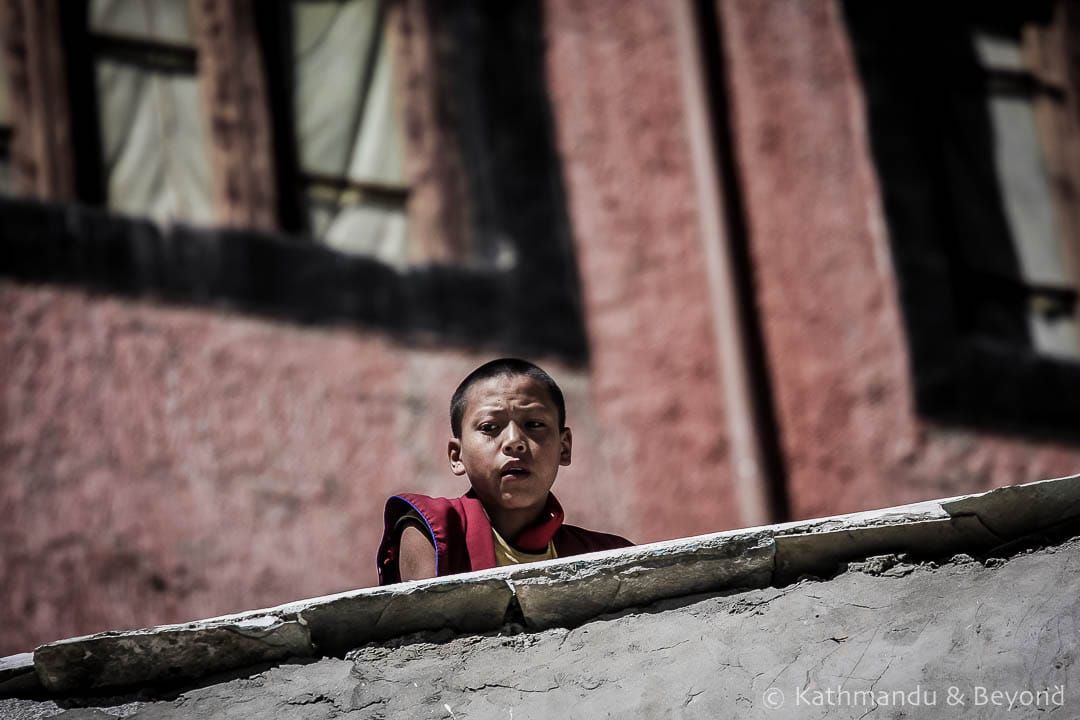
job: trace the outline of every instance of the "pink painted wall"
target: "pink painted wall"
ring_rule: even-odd
[[[459,379],[491,355],[454,348],[412,347],[371,332],[341,327],[311,329],[232,314],[90,295],[81,291],[0,283],[0,571],[0,654],[27,650],[41,642],[87,632],[187,620],[372,584],[383,499],[400,490],[456,495],[466,488],[446,470],[447,398]],[[793,514],[808,517],[948,495],[1069,473],[1080,466],[1080,450],[926,424],[913,414],[907,354],[878,190],[867,147],[862,100],[841,20],[833,3],[718,0],[726,48],[738,169],[746,204],[755,277]],[[563,385],[575,438],[574,461],[555,484],[572,522],[648,541],[738,526],[729,468],[728,445],[673,33],[669,0],[549,0],[547,73],[584,301],[591,366],[576,370],[549,358],[537,358]]]
[[[379,337],[346,329],[306,329],[244,317],[91,296],[78,291],[1,285],[0,374],[4,378],[0,435],[0,537],[3,587],[0,597],[0,653],[22,651],[47,640],[96,631],[194,619],[374,584],[374,552],[381,533],[381,506],[387,495],[405,490],[455,496],[468,488],[447,470],[448,397],[462,376],[491,355],[406,348]],[[620,454],[609,448],[631,446],[632,440],[610,438],[595,416],[585,374],[538,357],[563,386],[576,442],[574,464],[561,472],[557,487],[572,522],[638,537],[633,498],[615,472]]]
[[[227,314],[92,296],[72,290],[7,285],[0,288],[4,317],[0,338],[4,383],[0,501],[11,522],[2,529],[5,590],[0,596],[0,652],[21,651],[43,641],[85,632],[186,620],[372,584],[383,499],[398,490],[457,495],[466,488],[446,470],[447,402],[455,383],[490,354],[405,347],[375,334],[347,329],[308,329]],[[583,288],[592,367],[583,372],[537,357],[564,386],[575,440],[574,464],[563,470],[556,488],[573,522],[648,541],[738,526],[727,470],[725,425],[718,391],[706,287],[667,0],[637,3],[550,3],[549,75]]]
[[[700,237],[669,0],[571,2],[555,0],[547,4],[549,84],[585,299],[590,346],[592,391],[600,421],[624,444],[610,462],[630,496],[639,539],[652,540],[739,526],[728,465],[728,439],[718,378],[704,252]]]
[[[788,486],[794,517],[804,518],[971,492],[1077,472],[1080,468],[1080,448],[1007,438],[924,422],[913,413],[911,375],[881,201],[869,149],[863,99],[837,3],[718,0],[726,46],[738,165],[748,213],[759,303],[788,472]]]

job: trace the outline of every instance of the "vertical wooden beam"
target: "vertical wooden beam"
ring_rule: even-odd
[[[1057,198],[1060,204],[1068,204],[1061,211],[1069,215],[1069,236],[1065,240],[1067,260],[1070,264],[1071,277],[1080,287],[1080,0],[1061,0],[1059,7],[1055,8],[1054,32],[1056,36],[1058,58],[1065,87],[1065,111],[1059,119],[1063,135],[1063,171],[1068,177],[1068,186]]]
[[[272,230],[278,228],[273,136],[267,83],[255,21],[255,0],[190,0],[198,56],[199,76],[207,125],[208,151],[213,184],[212,193],[216,221],[224,225]]]
[[[676,0],[670,5],[679,51],[678,59],[696,192],[697,206],[712,308],[714,335],[722,398],[730,435],[730,453],[732,474],[741,523],[747,527],[776,522],[774,490],[776,480],[769,477],[769,463],[763,441],[762,418],[755,399],[752,362],[735,271],[728,218],[730,210],[725,204],[724,178],[719,165],[719,144],[714,134],[701,43],[693,0]]]
[[[388,40],[393,46],[396,94],[400,101],[400,114],[404,127],[407,180],[410,186],[408,206],[409,224],[409,259],[413,262],[463,262],[470,256],[469,218],[463,159],[455,129],[454,99],[446,59],[453,40],[448,29],[439,23],[440,3],[436,0],[403,0],[390,4],[388,20]]]
[[[12,149],[13,182],[16,192],[45,199],[76,200],[76,188],[70,114],[64,52],[61,36],[59,0],[0,0],[0,38],[6,58],[9,75],[13,138]]]
[[[1080,283],[1080,51],[1080,4],[1075,0],[1064,0],[1055,4],[1051,23],[1045,26],[1030,24],[1024,27],[1022,42],[1025,63],[1042,85],[1061,90],[1059,98],[1037,92],[1033,102],[1055,214],[1059,229],[1067,275],[1076,283]]]

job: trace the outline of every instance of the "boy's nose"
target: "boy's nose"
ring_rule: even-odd
[[[518,453],[524,452],[526,448],[526,444],[524,439],[524,435],[515,423],[511,423],[507,428],[506,437],[504,443],[504,451]]]

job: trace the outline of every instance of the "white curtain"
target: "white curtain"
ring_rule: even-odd
[[[180,221],[202,223],[212,222],[211,184],[197,76],[159,72],[131,63],[100,57],[95,64],[108,208],[119,212],[148,217],[160,222]],[[191,46],[192,40],[186,0],[92,0],[90,7],[90,31]]]
[[[403,141],[392,85],[392,52],[388,38],[380,36],[378,0],[353,0],[342,3],[298,1],[293,3],[295,89],[294,108],[302,172],[338,178],[390,188],[404,188]],[[345,252],[370,255],[394,265],[404,265],[406,256],[407,222],[403,207],[367,200],[356,190],[335,190],[314,183],[307,190],[308,217],[313,233],[327,244]],[[378,43],[368,88],[364,86],[374,43]]]

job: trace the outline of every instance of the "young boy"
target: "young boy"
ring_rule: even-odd
[[[447,448],[452,473],[468,477],[472,489],[459,498],[451,499],[408,494],[391,497],[386,504],[384,533],[377,560],[381,585],[633,545],[624,538],[563,524],[563,510],[550,491],[559,467],[571,463],[572,434],[566,424],[563,394],[552,378],[536,365],[519,359],[505,358],[485,363],[467,376],[454,392],[450,408],[452,435]]]

